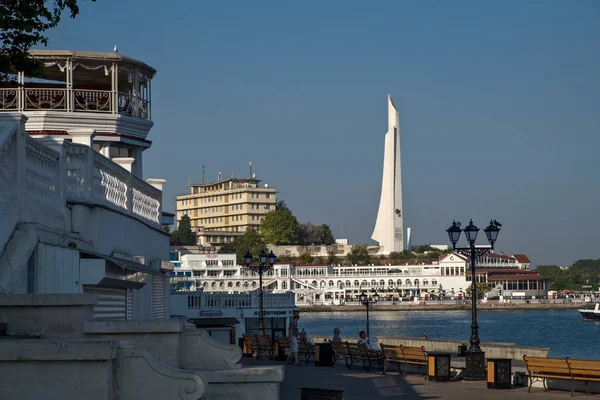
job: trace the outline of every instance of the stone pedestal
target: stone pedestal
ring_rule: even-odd
[[[486,376],[485,352],[481,351],[474,351],[470,349],[465,355],[465,373],[464,380],[469,381],[486,381]]]

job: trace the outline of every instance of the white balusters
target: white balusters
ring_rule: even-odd
[[[48,209],[54,213],[58,202],[58,198],[60,194],[58,184],[59,186],[59,160],[60,154],[54,150],[38,142],[32,138],[26,135],[26,174],[27,178],[26,185],[27,196],[28,200],[33,201],[37,207]]]

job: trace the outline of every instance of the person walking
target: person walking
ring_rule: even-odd
[[[293,319],[290,323],[288,330],[288,334],[290,341],[291,354],[287,357],[286,364],[291,364],[293,359],[295,365],[299,365],[298,358],[298,335],[299,337],[298,325],[299,315],[294,313]]]

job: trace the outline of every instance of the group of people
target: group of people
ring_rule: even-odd
[[[293,319],[290,324],[288,330],[288,336],[290,339],[290,350],[286,362],[288,364],[292,364],[299,365],[298,358],[298,341],[300,340],[305,342],[310,347],[310,342],[308,341],[308,337],[304,329],[299,332],[298,325],[298,321],[300,318],[298,314],[294,314]],[[366,332],[361,330],[359,333],[359,339],[357,340],[357,344],[365,346],[368,351],[371,352],[380,354],[381,351],[372,347]],[[333,336],[330,342],[342,342],[341,333],[340,329],[336,327],[333,331]],[[427,333],[423,333],[421,338],[424,340],[428,339]]]

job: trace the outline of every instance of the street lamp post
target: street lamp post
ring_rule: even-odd
[[[366,327],[367,337],[370,343],[369,326],[369,309],[371,305],[371,301],[369,301],[368,297],[364,291],[363,291],[359,297],[360,302],[366,306],[367,313],[366,318]],[[379,300],[379,296],[377,292],[376,291],[372,297],[375,302],[375,303]]]
[[[475,268],[476,259],[492,251],[500,230],[501,224],[494,220],[490,220],[490,225],[485,228],[484,231],[490,244],[489,246],[475,246],[476,239],[479,228],[474,225],[471,219],[469,225],[462,229],[460,227],[460,222],[454,221],[451,227],[446,230],[453,247],[453,251],[466,256],[470,258],[471,268],[471,287],[472,309],[472,317],[470,345],[465,357],[465,380],[478,381],[486,379],[485,353],[480,349],[480,340],[478,332],[477,313],[477,288]],[[460,237],[461,231],[464,231],[469,247],[457,248],[456,245]]]
[[[263,249],[259,256],[259,265],[251,265],[252,259],[253,258],[249,250],[244,256],[246,267],[255,272],[259,273],[259,335],[264,335],[264,319],[263,296],[263,285],[262,281],[263,273],[271,269],[276,261],[276,257],[272,251],[267,255]]]

